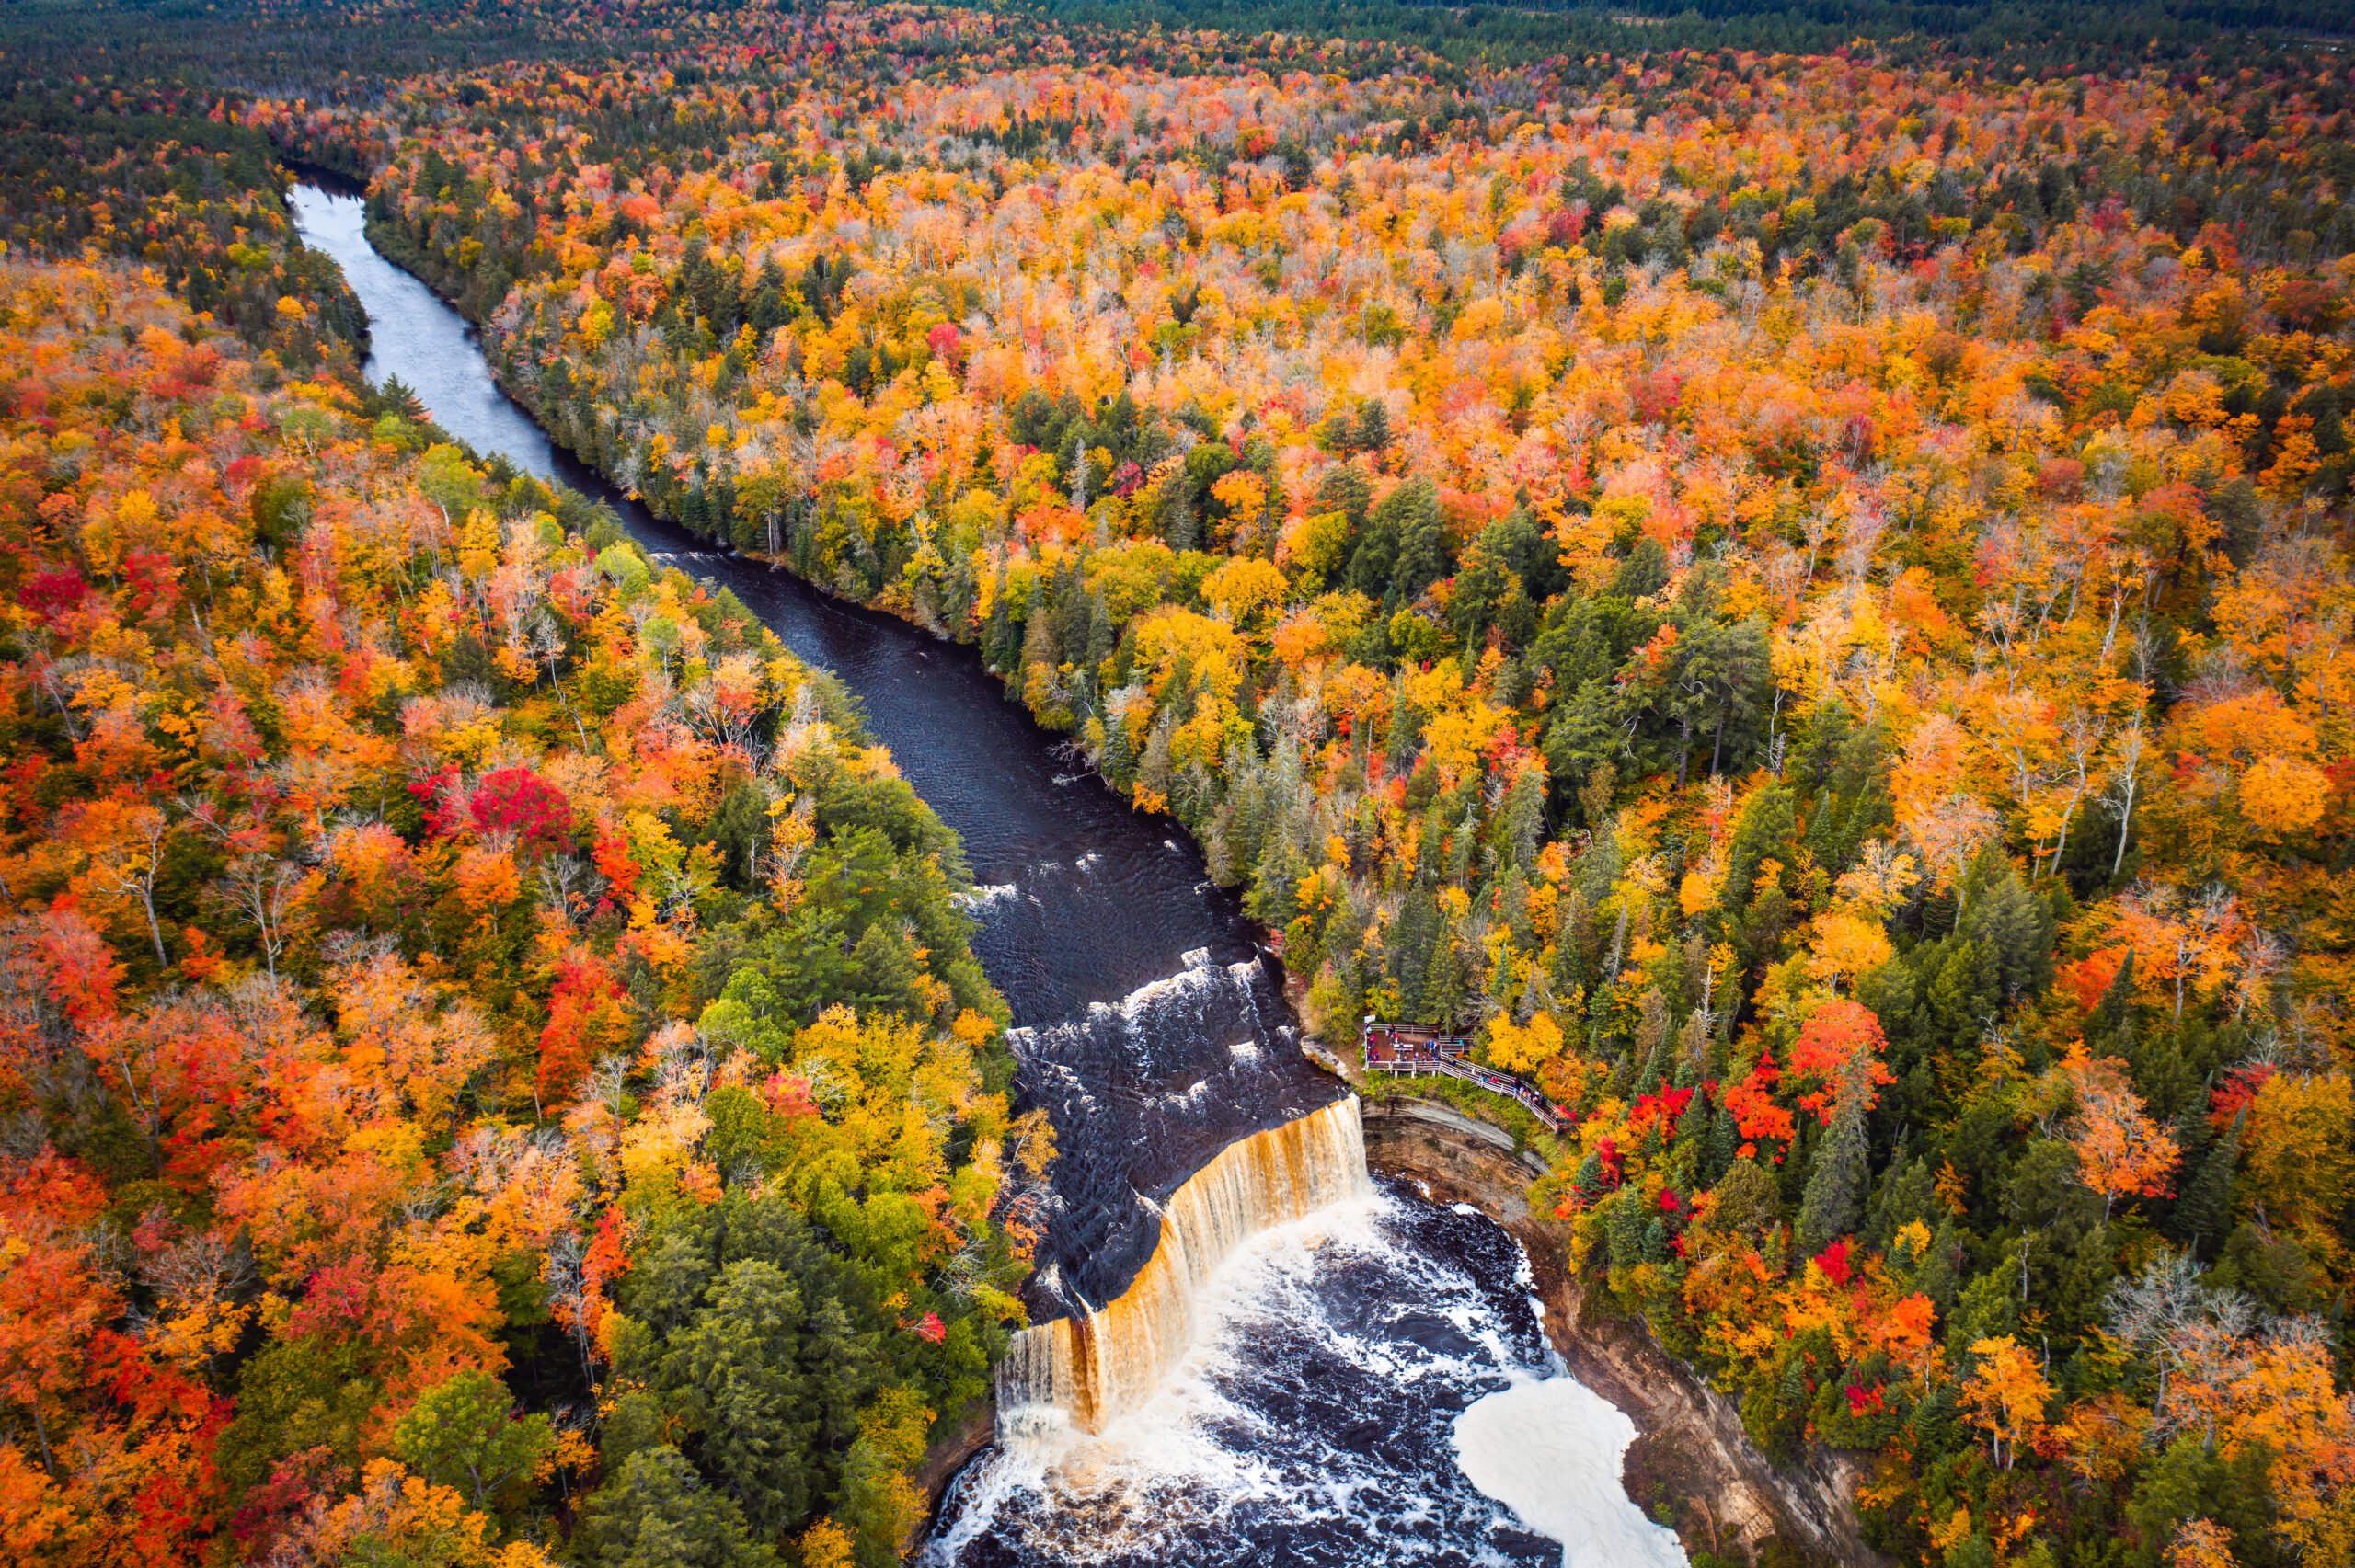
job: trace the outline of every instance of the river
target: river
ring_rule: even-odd
[[[371,380],[397,375],[451,433],[525,470],[604,498],[655,559],[733,590],[798,656],[840,676],[911,784],[962,840],[977,882],[975,954],[1011,1007],[1022,1092],[1053,1116],[1060,1152],[1040,1266],[1040,1299],[1098,1307],[1121,1292],[1152,1253],[1170,1195],[1230,1143],[1332,1104],[1344,1091],[1302,1056],[1296,1025],[1233,897],[1212,885],[1191,840],[1071,768],[971,654],[741,557],[711,552],[617,493],[560,450],[499,388],[465,322],[366,242],[360,200],[302,184],[291,197],[302,237],[339,261],[372,322]],[[1616,1489],[1624,1416],[1561,1403],[1501,1419],[1565,1380],[1544,1337],[1518,1243],[1487,1219],[1386,1184],[1259,1235],[1217,1275],[1197,1316],[1193,1346],[1158,1396],[1095,1434],[1059,1431],[986,1450],[954,1483],[923,1557],[944,1566],[1054,1563],[1678,1563],[1683,1556]],[[1499,1479],[1516,1453],[1555,1453],[1545,1476]],[[1571,1523],[1523,1494],[1580,1498]]]

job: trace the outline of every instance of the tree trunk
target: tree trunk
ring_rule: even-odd
[[[151,932],[151,935],[160,967],[167,970],[171,966],[160,932],[152,890],[141,892],[140,897]]]

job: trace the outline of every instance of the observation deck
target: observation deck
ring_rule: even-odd
[[[1369,1014],[1361,1031],[1361,1060],[1364,1070],[1407,1076],[1449,1076],[1522,1103],[1548,1130],[1558,1134],[1576,1118],[1568,1109],[1552,1103],[1537,1087],[1520,1076],[1468,1060],[1471,1042],[1459,1035],[1425,1025],[1380,1024]]]

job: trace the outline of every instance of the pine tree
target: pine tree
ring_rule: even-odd
[[[2166,1230],[2172,1239],[2209,1258],[2214,1258],[2231,1229],[2233,1191],[2247,1110],[2237,1111],[2228,1129],[2209,1152],[2171,1215]]]
[[[1101,591],[1089,595],[1087,628],[1085,658],[1089,670],[1097,670],[1111,655],[1117,640],[1107,604]]]
[[[1870,1218],[1859,1238],[1871,1250],[1886,1249],[1900,1228],[1914,1220],[1927,1221],[1937,1210],[1935,1179],[1926,1159],[1917,1157],[1910,1161],[1893,1160],[1874,1197]]]
[[[1172,497],[1165,508],[1162,519],[1162,533],[1170,549],[1182,553],[1197,548],[1200,542],[1200,532],[1194,509],[1185,485],[1180,481],[1174,484]]]
[[[662,1379],[675,1390],[678,1408],[701,1436],[700,1458],[728,1487],[754,1529],[771,1535],[797,1522],[809,1506],[810,1488],[804,1466],[816,1422],[805,1405],[808,1391],[798,1367],[802,1302],[794,1283],[774,1265],[753,1258],[730,1264],[709,1292],[709,1303],[684,1330],[673,1336],[662,1368]]]
[[[751,1538],[741,1508],[727,1494],[708,1487],[676,1448],[665,1445],[632,1453],[590,1500],[575,1543],[581,1562],[596,1568],[661,1568],[672,1563],[693,1563],[716,1568],[777,1568],[778,1559],[773,1547]]]
[[[1556,994],[1568,997],[1584,987],[1590,977],[1595,942],[1591,914],[1586,898],[1574,887],[1566,894],[1559,914],[1557,956],[1552,979]]]
[[[2093,1055],[2128,1057],[2131,1052],[2134,979],[2137,954],[2130,947],[2120,967],[2093,1012],[2088,1015],[2083,1034]]]
[[[1138,767],[1136,783],[1139,789],[1166,796],[1173,782],[1171,750],[1175,716],[1165,711],[1153,724],[1148,735],[1146,747]]]
[[[1452,1026],[1462,1005],[1466,987],[1465,967],[1460,944],[1452,923],[1442,919],[1442,930],[1434,944],[1429,973],[1423,988],[1420,1013],[1423,1017],[1442,1027]]]
[[[1831,1125],[1816,1148],[1800,1209],[1798,1231],[1809,1253],[1818,1252],[1840,1237],[1854,1232],[1861,1217],[1868,1176],[1869,1147],[1866,1123],[1867,1094],[1844,1093]]]
[[[1013,634],[1008,585],[1002,568],[996,575],[993,586],[990,612],[986,620],[982,640],[984,655],[989,664],[1001,674],[1009,671],[1017,644]]]
[[[1516,870],[1525,872],[1534,859],[1544,823],[1544,788],[1539,772],[1530,768],[1518,773],[1492,816],[1488,838],[1500,861],[1508,863]]]
[[[2005,993],[2035,994],[2051,980],[2051,947],[2054,935],[2050,909],[2024,888],[2007,855],[1992,846],[1975,858],[1964,881],[1959,933],[1979,944],[1993,956]]]
[[[2122,1055],[2129,1063],[2135,1086],[2153,1116],[2170,1120],[2192,1109],[2199,1097],[2200,1081],[2179,1047],[2179,1037],[2160,1030],[2150,1031],[2146,1038],[2137,1040],[2130,1024],[2120,1044],[2126,1048],[2109,1053]]]
[[[1636,1065],[1635,1088],[1639,1094],[1656,1093],[1665,1074],[1669,1031],[1665,1001],[1657,986],[1647,990],[1640,1001],[1641,1014],[1631,1049]]]
[[[1384,944],[1389,956],[1391,974],[1407,1006],[1419,1007],[1430,968],[1441,918],[1434,897],[1428,886],[1419,880],[1408,891]]]
[[[1135,755],[1125,721],[1117,712],[1105,715],[1105,741],[1098,767],[1104,778],[1117,787],[1126,787],[1130,783],[1135,761]]]
[[[1680,1154],[1699,1148],[1706,1139],[1711,1122],[1706,1096],[1696,1089],[1675,1126],[1673,1145]]]
[[[818,1444],[830,1450],[850,1440],[857,1431],[860,1411],[876,1390],[878,1348],[874,1333],[858,1333],[848,1312],[834,1296],[827,1295],[810,1311],[804,1322],[799,1359],[806,1388],[806,1404],[813,1419]]]
[[[1948,955],[1929,988],[1928,1005],[1936,1025],[1947,1040],[1959,1043],[1977,1040],[1986,1020],[1996,1013],[2000,1001],[1998,968],[1989,949],[1976,942],[1965,940],[1947,943]]]
[[[1021,659],[1026,670],[1032,665],[1043,666],[1051,673],[1056,662],[1053,618],[1050,610],[1045,583],[1042,578],[1034,581],[1024,618]]]
[[[1738,1122],[1730,1108],[1720,1104],[1711,1124],[1708,1151],[1707,1185],[1716,1185],[1735,1163],[1741,1140]]]

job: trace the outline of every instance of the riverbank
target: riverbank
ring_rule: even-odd
[[[1545,1171],[1542,1156],[1517,1145],[1512,1133],[1436,1101],[1400,1098],[1364,1104],[1365,1144],[1370,1168],[1417,1182],[1438,1202],[1471,1204],[1512,1232],[1528,1253],[1549,1338],[1572,1375],[1628,1413],[1640,1434],[1626,1457],[1622,1478],[1632,1499],[1656,1516],[1663,1502],[1688,1552],[1756,1558],[1772,1539],[1841,1564],[1878,1564],[1886,1561],[1864,1544],[1850,1498],[1863,1471],[1851,1455],[1815,1449],[1797,1467],[1775,1466],[1749,1441],[1736,1406],[1660,1345],[1639,1321],[1611,1314],[1568,1264],[1568,1228],[1528,1208],[1527,1186]]]

